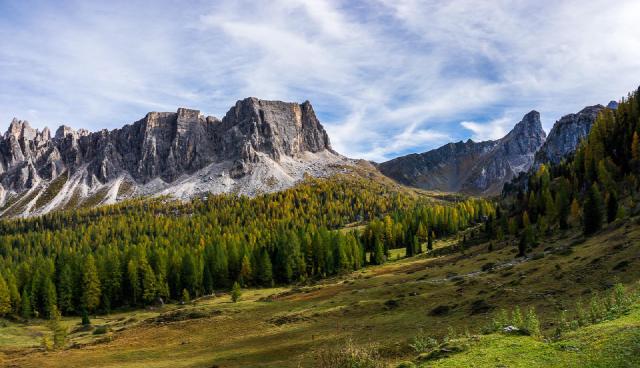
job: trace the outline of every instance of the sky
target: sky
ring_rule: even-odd
[[[559,117],[591,105],[618,100],[640,85],[640,0],[546,1],[391,0],[147,1],[61,1],[0,0],[0,130],[5,131],[13,117],[29,121],[35,127],[67,125],[92,130],[113,129],[142,118],[148,111],[176,111],[178,107],[197,108],[207,115],[222,117],[237,100],[248,97],[296,102],[310,101],[329,134],[334,149],[350,157],[382,161],[408,153],[427,151],[452,141],[498,139],[510,130],[528,111],[538,110],[547,133]]]

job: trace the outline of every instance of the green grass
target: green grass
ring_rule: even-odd
[[[459,342],[470,344],[467,351],[434,361],[426,362],[420,367],[492,367],[501,366],[513,368],[538,367],[640,367],[640,305],[636,305],[629,314],[617,319],[585,327],[569,333],[559,341],[549,343],[527,336],[508,336],[501,334],[495,334],[484,336],[479,336],[469,339],[463,339]]]
[[[500,265],[513,261],[518,240],[508,239],[494,244],[494,251],[489,254],[485,243],[458,253],[431,258],[424,254],[305,285],[244,290],[239,303],[232,303],[227,294],[200,299],[186,306],[172,304],[158,310],[125,311],[91,319],[94,325],[108,325],[111,331],[106,335],[94,335],[90,332],[76,332],[69,335],[69,346],[77,344],[79,348],[44,353],[28,346],[38,346],[40,339],[36,336],[29,340],[29,329],[45,330],[43,321],[33,321],[31,325],[10,324],[10,329],[0,328],[0,354],[4,354],[6,366],[29,367],[212,367],[312,367],[315,352],[350,338],[358,345],[377,345],[381,358],[392,367],[402,360],[415,360],[416,354],[408,344],[421,329],[425,334],[442,339],[451,325],[460,334],[466,329],[475,335],[492,319],[492,311],[473,314],[472,303],[483,300],[496,310],[503,308],[510,309],[515,305],[536,307],[544,334],[551,335],[559,310],[573,308],[578,297],[587,301],[594,292],[603,292],[612,281],[634,286],[640,278],[640,227],[633,218],[620,226],[614,225],[591,238],[584,240],[577,230],[554,235],[533,251],[537,254],[548,248],[544,257],[483,272],[481,267],[488,263]],[[546,343],[528,338],[499,335],[483,335],[469,342],[468,350],[443,359],[420,363],[425,366],[474,367],[523,367],[577,365],[587,367],[618,366],[627,354],[635,353],[633,347],[638,338],[638,309],[628,316],[568,333],[560,342]],[[210,311],[210,316],[162,323],[152,322],[162,313],[191,309]],[[457,244],[457,238],[437,240],[434,246],[440,248]],[[431,315],[434,308],[444,305],[451,307],[445,315]],[[65,317],[64,322],[74,329],[80,321],[80,317]],[[630,264],[624,269],[615,268],[623,259]],[[562,346],[576,346],[579,351],[563,350]],[[403,249],[391,253],[401,255]]]

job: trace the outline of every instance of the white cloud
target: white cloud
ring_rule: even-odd
[[[311,100],[326,127],[336,150],[350,156],[382,160],[411,151],[420,151],[471,135],[476,140],[500,137],[530,109],[540,110],[546,131],[561,115],[580,110],[585,104],[606,103],[640,84],[640,29],[636,25],[640,3],[630,0],[617,1],[614,7],[605,0],[545,2],[379,0],[375,2],[278,0],[263,2],[242,0],[192,4],[188,7],[169,1],[154,2],[154,6],[125,3],[102,5],[80,2],[58,2],[54,5],[0,7],[8,16],[0,18],[0,124],[8,124],[12,116],[30,119],[37,126],[65,123],[90,129],[113,128],[141,117],[149,110],[174,110],[179,106],[190,106],[220,116],[237,100],[248,96],[291,101]]]
[[[506,135],[513,126],[513,120],[510,118],[505,117],[493,120],[487,123],[481,123],[470,121],[464,121],[460,123],[464,128],[473,132],[472,139],[476,141],[495,140],[501,138]]]

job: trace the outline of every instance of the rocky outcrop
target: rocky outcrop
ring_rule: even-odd
[[[438,190],[481,195],[489,195],[498,194],[502,189],[504,183],[509,181],[519,173],[528,170],[533,163],[535,153],[543,143],[546,136],[541,124],[539,112],[531,111],[502,139],[475,143],[472,139],[465,142],[451,143],[434,150],[419,154],[413,154],[401,157],[382,163],[378,167],[384,174],[403,184],[430,190]]]
[[[565,115],[555,123],[548,136],[544,144],[536,154],[535,159],[534,168],[544,163],[558,163],[564,158],[573,153],[582,139],[587,136],[600,111],[606,107],[600,105],[586,107],[578,113]],[[613,100],[608,106],[615,108],[616,104]]]
[[[108,192],[115,198],[120,189],[107,186],[127,182],[139,194],[173,193],[171,188],[178,183],[184,187],[176,190],[184,197],[207,192],[235,191],[252,195],[257,187],[267,190],[263,182],[269,180],[275,189],[292,184],[313,167],[316,174],[320,172],[315,166],[346,161],[331,149],[329,139],[308,101],[301,104],[247,98],[236,103],[221,120],[210,116],[205,117],[197,110],[181,108],[174,112],[150,112],[143,119],[119,129],[91,132],[60,126],[52,138],[47,127],[41,132],[30,127],[26,121],[13,120],[4,136],[0,138],[0,199],[6,207],[8,197],[16,197],[33,189],[43,190],[64,172],[69,179],[62,191],[76,191],[85,197],[97,191]],[[26,212],[38,212],[33,203],[28,203]],[[68,202],[72,194],[62,193],[68,197],[63,202]]]

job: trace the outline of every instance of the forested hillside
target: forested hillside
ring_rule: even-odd
[[[589,236],[600,230],[603,225],[624,217],[627,211],[637,212],[635,205],[638,201],[638,192],[640,181],[640,89],[621,101],[615,110],[607,108],[600,112],[588,136],[582,141],[574,155],[555,165],[541,165],[535,173],[521,177],[506,185],[503,194],[502,208],[508,213],[497,221],[491,221],[489,228],[493,235],[500,238],[507,232],[520,234],[520,255],[526,253],[528,249],[536,243],[536,238],[550,233],[556,229],[566,229],[572,226],[581,226],[585,235]]]
[[[19,314],[26,318],[33,316],[50,317],[59,313],[66,314],[111,310],[115,308],[143,306],[163,299],[184,300],[228,288],[236,282],[243,286],[268,286],[314,279],[358,269],[369,263],[383,264],[392,248],[406,247],[410,254],[422,252],[422,244],[430,245],[433,238],[452,233],[494,215],[493,204],[484,200],[452,198],[438,200],[365,179],[345,175],[327,179],[307,179],[303,184],[285,191],[251,198],[232,195],[218,195],[185,203],[163,199],[139,200],[88,210],[52,213],[41,217],[0,221],[0,314]],[[348,224],[368,224],[351,231],[334,231]]]

